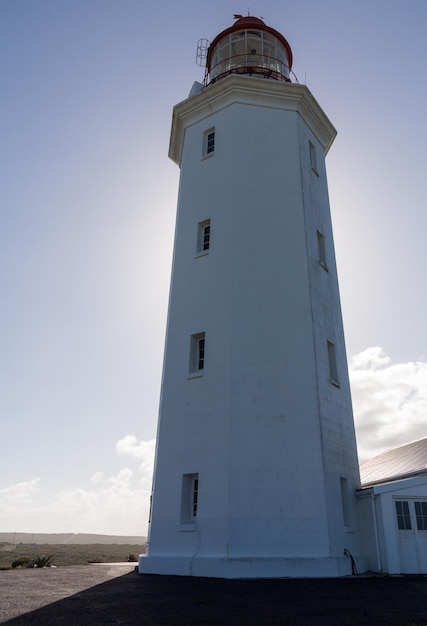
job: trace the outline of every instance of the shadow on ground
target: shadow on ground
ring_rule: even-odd
[[[100,625],[104,624],[137,625],[253,625],[262,626],[271,624],[308,625],[359,625],[416,626],[427,625],[427,578],[387,577],[369,577],[336,579],[224,580],[166,576],[140,575],[132,571],[112,578],[15,617],[0,621],[14,626],[41,625]],[[39,572],[29,572],[29,576],[20,578],[21,589],[13,588],[18,597],[26,594],[25,581],[38,576]],[[77,570],[68,575],[79,575]],[[51,585],[50,594],[55,590]],[[4,593],[0,589],[0,599]],[[15,572],[6,572],[12,576]],[[55,582],[55,575],[50,578]]]

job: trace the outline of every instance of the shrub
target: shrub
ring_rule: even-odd
[[[11,565],[12,569],[20,569],[27,568],[32,566],[32,559],[28,557],[21,557],[13,561]]]
[[[127,555],[126,560],[128,562],[137,562],[138,560],[136,556],[132,553]]]
[[[102,560],[99,558],[95,557],[88,560],[89,565],[90,564],[102,563]]]
[[[33,562],[33,567],[35,568],[39,568],[50,567],[51,565],[51,560],[53,559],[53,555],[47,556],[44,555],[42,556],[37,555],[34,559]]]

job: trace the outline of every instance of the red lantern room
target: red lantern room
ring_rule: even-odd
[[[207,52],[205,84],[211,83],[231,73],[251,75],[255,74],[281,81],[290,82],[290,73],[292,66],[292,51],[288,42],[279,32],[268,26],[259,17],[235,15],[236,22],[229,28],[220,33],[211,43]]]

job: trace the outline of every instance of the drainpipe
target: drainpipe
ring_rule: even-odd
[[[375,543],[377,560],[377,570],[380,571],[382,570],[381,556],[378,531],[377,514],[375,503],[376,503],[376,495],[372,489],[371,496],[371,501],[372,513],[374,528]]]

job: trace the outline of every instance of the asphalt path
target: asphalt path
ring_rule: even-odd
[[[194,626],[225,625],[253,625],[262,626],[271,624],[302,625],[348,625],[427,626],[427,577],[354,577],[335,579],[304,579],[230,580],[166,576],[140,575],[135,572],[133,564],[102,564],[41,569],[0,571],[0,622],[18,626],[41,625],[53,626],[68,625],[74,626],[112,624],[124,626],[145,625],[149,626],[164,625]]]

